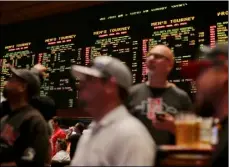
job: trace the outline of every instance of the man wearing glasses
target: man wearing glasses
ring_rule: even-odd
[[[168,82],[168,76],[173,68],[174,66],[174,55],[172,51],[168,47],[164,45],[157,45],[149,51],[147,57],[146,64],[148,71],[148,81],[144,83],[137,84],[130,89],[130,97],[127,105],[133,115],[134,115],[143,122],[148,129],[152,136],[155,140],[157,144],[174,144],[174,137],[167,130],[163,130],[164,127],[160,127],[160,118],[164,116],[165,112],[174,115],[178,112],[190,110],[192,104],[190,99],[187,93],[182,90],[174,85]]]

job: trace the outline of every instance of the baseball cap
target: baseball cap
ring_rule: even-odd
[[[118,59],[113,57],[107,56],[99,56],[94,59],[91,67],[87,67],[78,65],[73,65],[72,68],[72,72],[73,76],[78,78],[80,80],[82,79],[87,75],[99,78],[112,77],[114,77],[115,78],[118,85],[123,88],[127,90],[129,89],[129,88],[132,84],[132,75],[129,68],[122,62]]]
[[[10,67],[10,71],[15,75],[25,81],[28,85],[28,87],[27,88],[29,93],[31,97],[38,95],[40,90],[40,81],[38,77],[39,76],[37,76],[30,71],[26,69],[16,69],[12,67]]]
[[[217,65],[223,65],[228,63],[228,44],[218,44],[213,48],[207,47],[209,46],[204,46],[200,51],[200,55],[198,56],[202,59],[190,61],[189,62],[187,66],[182,66],[182,64],[180,64],[181,70],[181,75],[184,77],[192,79],[196,79],[196,78],[200,73],[203,70],[209,67]]]

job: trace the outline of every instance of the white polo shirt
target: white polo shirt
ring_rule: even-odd
[[[93,122],[87,132],[82,135],[80,140],[78,144],[77,150],[71,162],[71,166],[136,166],[153,166],[155,161],[156,148],[155,143],[147,130],[141,122],[128,113],[127,109],[122,105],[116,108],[106,115],[102,120],[97,123]]]

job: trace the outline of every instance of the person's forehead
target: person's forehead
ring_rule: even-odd
[[[162,46],[158,45],[160,46],[156,46],[149,51],[150,54],[157,54],[165,56],[170,59],[173,59],[173,53],[172,52],[168,47]]]

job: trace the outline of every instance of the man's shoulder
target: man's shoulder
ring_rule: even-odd
[[[41,103],[44,104],[52,106],[55,106],[55,103],[53,99],[48,96],[38,96],[40,97],[36,97],[36,100]]]
[[[177,87],[170,87],[169,89],[171,94],[172,93],[177,96],[182,97],[189,97],[188,93],[183,90],[180,88],[176,86]]]
[[[33,106],[29,106],[27,114],[28,119],[34,119],[42,121],[43,121],[47,122],[44,120],[44,118],[40,112],[35,108]]]
[[[57,131],[57,135],[60,137],[65,137],[66,136],[66,132],[62,129],[61,128]]]
[[[132,86],[129,90],[130,93],[134,93],[142,90],[143,89],[147,88],[147,85],[144,83],[138,83],[140,84],[136,84]]]
[[[119,134],[122,136],[124,135],[124,137],[128,138],[137,137],[138,139],[142,139],[147,140],[151,139],[151,137],[148,131],[144,125],[136,118],[130,114],[128,112],[128,117],[119,121],[118,125],[116,125],[116,127],[119,126],[120,132]]]

